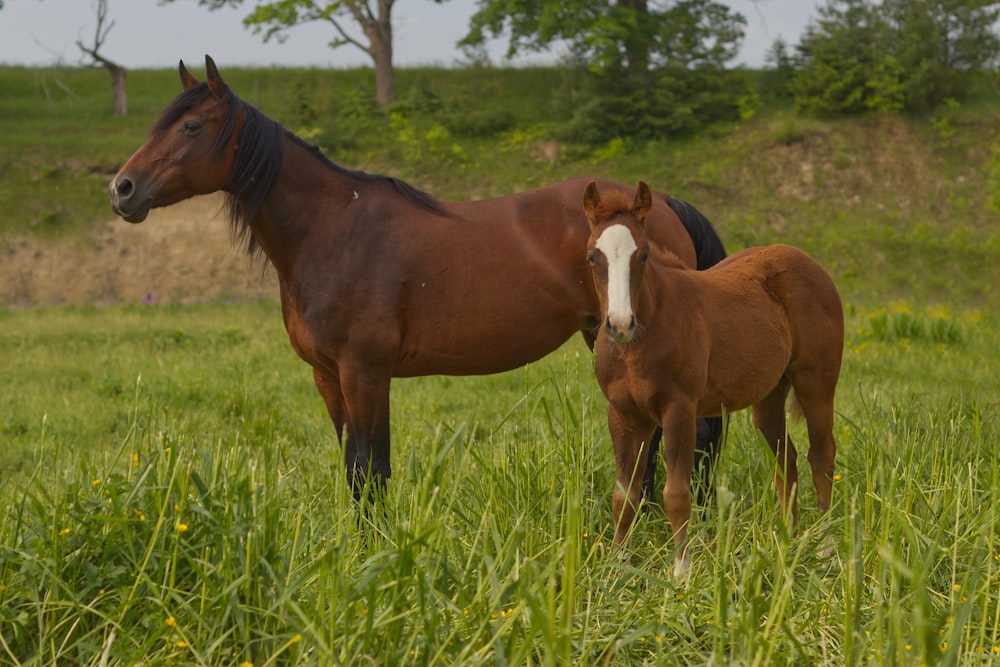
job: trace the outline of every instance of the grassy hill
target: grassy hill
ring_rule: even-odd
[[[402,69],[398,78],[399,105],[387,114],[372,108],[373,74],[368,70],[222,70],[233,89],[296,132],[321,146],[333,160],[346,166],[398,176],[445,199],[465,199],[497,196],[583,174],[604,175],[630,183],[640,178],[693,203],[713,220],[728,249],[782,241],[803,247],[829,267],[849,303],[875,305],[900,299],[962,307],[996,306],[1000,301],[1000,232],[989,200],[999,181],[993,147],[997,144],[1000,114],[988,105],[958,109],[928,119],[880,117],[825,121],[802,118],[785,109],[769,108],[746,122],[711,126],[697,136],[584,147],[553,139],[566,115],[567,72],[557,68],[466,70]],[[121,120],[110,115],[110,90],[104,71],[0,68],[0,235],[11,254],[17,248],[12,239],[30,238],[58,244],[87,237],[111,218],[105,189],[110,176],[141,143],[153,119],[180,89],[173,70],[132,71],[128,78],[129,116]]]

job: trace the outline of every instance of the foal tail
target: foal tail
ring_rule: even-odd
[[[691,238],[695,248],[697,260],[697,269],[701,270],[711,267],[726,258],[726,252],[722,243],[709,220],[691,204],[669,195],[667,199],[668,204],[681,221]]]

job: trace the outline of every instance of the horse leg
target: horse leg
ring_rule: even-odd
[[[341,384],[347,410],[347,445],[345,449],[346,471],[356,499],[361,500],[365,489],[370,483],[372,490],[382,493],[391,474],[390,455],[389,399],[391,374],[387,372],[382,373],[370,368],[364,368],[352,371],[341,368]]]
[[[677,577],[683,576],[690,568],[690,557],[687,536],[691,515],[691,483],[697,427],[694,406],[673,402],[668,408],[663,421],[664,443],[664,455],[667,471],[667,478],[663,493],[664,510],[671,525],[676,550],[673,574]]]
[[[344,428],[346,421],[346,411],[344,398],[339,381],[336,376],[319,368],[313,367],[315,385],[323,399],[335,428],[338,441],[343,444]]]
[[[807,423],[809,442],[808,458],[816,491],[819,510],[825,512],[830,508],[836,449],[836,444],[833,436],[834,402],[835,382],[823,382],[821,378],[814,378],[811,374],[804,378],[798,375],[793,379],[795,395]]]
[[[699,506],[706,507],[714,496],[714,485],[713,481],[714,467],[719,455],[719,445],[723,432],[723,420],[721,416],[698,418],[696,426],[696,437],[694,459],[694,467],[696,494],[696,501]]]
[[[658,452],[660,443],[662,439],[662,428],[656,427],[650,440],[646,465],[642,483],[642,491],[643,499],[648,502],[652,502],[655,486],[655,476]],[[647,506],[643,505],[644,511],[648,511]]]
[[[782,378],[778,385],[762,400],[752,406],[754,426],[759,430],[776,456],[777,468],[775,475],[775,484],[778,490],[782,511],[785,516],[791,515],[794,521],[797,517],[797,508],[795,497],[798,485],[797,464],[797,454],[786,427],[785,404],[790,386],[786,379]]]
[[[634,418],[630,419],[609,403],[608,422],[615,457],[617,476],[613,494],[613,515],[615,523],[615,544],[624,545],[641,501],[641,480],[643,479],[647,460],[646,451],[653,430]]]

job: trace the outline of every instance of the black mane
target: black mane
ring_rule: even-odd
[[[224,189],[226,193],[225,210],[234,242],[245,246],[247,253],[254,257],[262,251],[253,234],[251,225],[278,178],[282,164],[283,142],[286,137],[307,149],[327,168],[361,183],[387,183],[407,200],[427,210],[442,214],[446,213],[436,198],[396,178],[347,169],[332,162],[317,148],[288,131],[279,123],[244,101],[227,89],[226,95],[218,103],[227,105],[228,111],[213,146],[213,151],[217,154],[223,151],[232,138],[240,112],[244,111],[244,123],[239,137],[233,167]],[[154,134],[168,130],[192,107],[206,100],[210,94],[207,84],[202,82],[185,90],[162,112],[153,129]]]

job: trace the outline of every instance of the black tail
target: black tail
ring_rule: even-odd
[[[697,270],[704,270],[719,262],[726,257],[726,252],[721,241],[710,222],[705,216],[690,204],[674,197],[668,197],[668,204],[675,212],[690,235],[695,248],[697,259]]]
[[[704,270],[723,260],[727,256],[724,247],[709,220],[691,204],[674,197],[668,197],[668,204],[675,212],[690,235],[696,251],[697,270]],[[712,495],[713,488],[712,479],[714,464],[718,457],[718,445],[722,435],[723,427],[722,417],[698,418],[695,460],[695,474],[700,478],[694,481],[694,485],[697,490],[697,503],[704,506]],[[643,484],[644,495],[647,502],[652,502],[654,497],[656,463],[662,432],[658,427],[649,446],[649,454]]]

